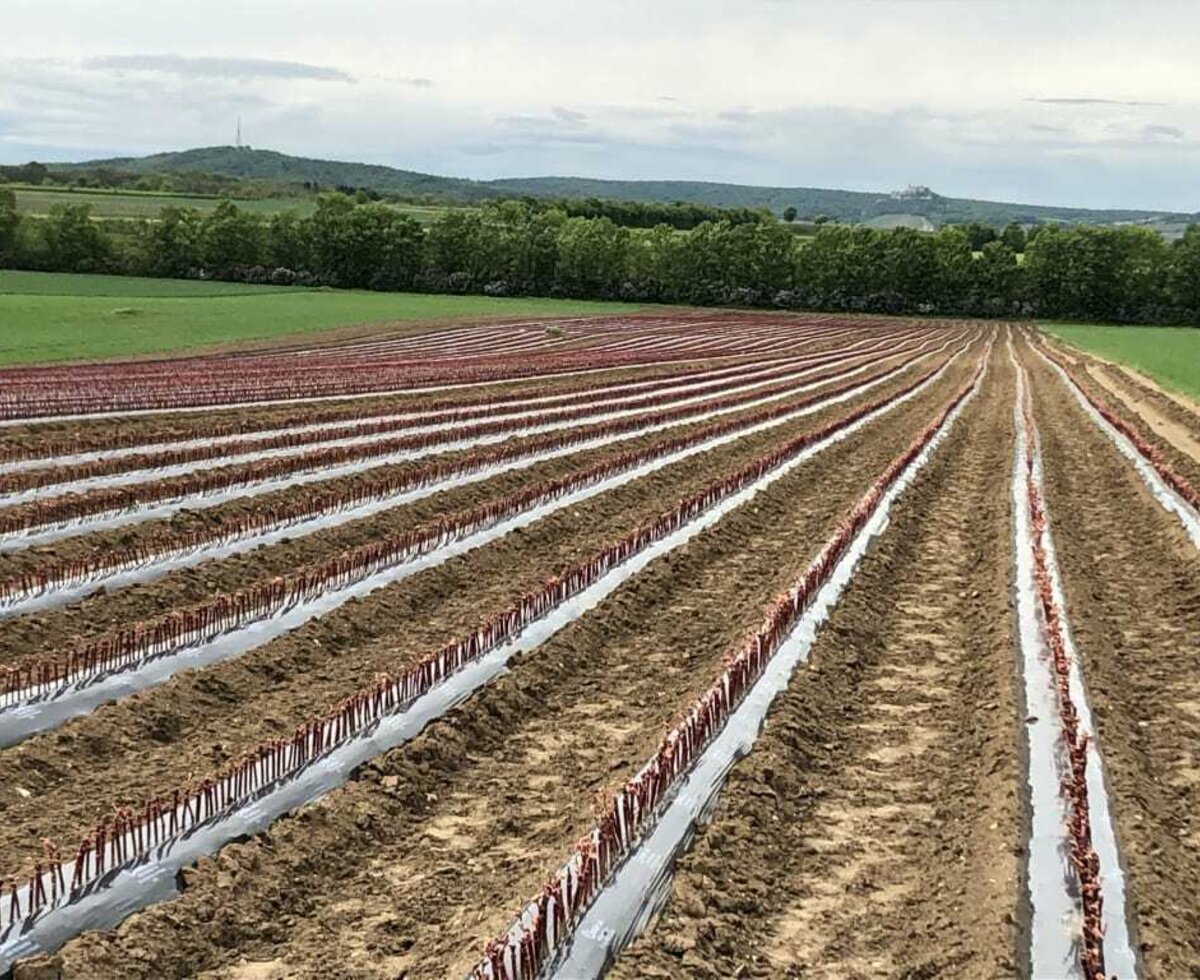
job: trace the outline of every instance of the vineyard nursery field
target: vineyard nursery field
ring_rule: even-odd
[[[1023,324],[729,312],[513,309],[485,320],[290,337],[258,350],[3,368],[0,381],[0,966],[15,977],[410,978],[901,976],[1176,977],[1200,974],[1200,674],[1200,419],[1184,399]]]

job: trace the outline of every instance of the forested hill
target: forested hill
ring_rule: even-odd
[[[195,149],[136,158],[117,158],[74,164],[53,164],[52,169],[105,167],[134,173],[203,172],[233,176],[370,189],[385,193],[444,201],[467,202],[499,197],[524,196],[563,198],[601,198],[647,202],[684,202],[726,207],[766,207],[779,214],[793,206],[803,219],[822,215],[838,221],[857,222],[898,215],[926,218],[935,225],[980,221],[999,227],[1013,220],[1026,224],[1056,221],[1067,223],[1106,224],[1163,220],[1188,220],[1188,215],[1149,211],[1079,209],[949,198],[920,187],[894,193],[872,193],[801,187],[766,187],[712,182],[643,180],[632,181],[563,177],[542,177],[479,181],[426,174],[379,165],[301,158],[273,151],[224,146]]]

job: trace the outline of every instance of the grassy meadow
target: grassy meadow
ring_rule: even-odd
[[[121,357],[304,334],[340,326],[481,316],[564,316],[628,312],[638,307],[628,304],[565,300],[455,296],[273,287],[229,283],[26,272],[0,270],[0,364]]]
[[[206,211],[214,210],[225,198],[218,196],[191,195],[121,190],[16,185],[12,187],[17,199],[17,208],[24,215],[45,216],[55,204],[88,205],[94,219],[156,219],[163,207],[183,207]],[[316,196],[301,197],[236,198],[232,201],[243,211],[266,215],[290,211],[302,215],[314,213],[316,206]],[[397,203],[393,207],[421,222],[428,221],[448,208],[443,206]]]
[[[1041,328],[1070,344],[1109,360],[1121,362],[1152,378],[1165,387],[1200,401],[1200,327],[1178,327],[1122,326],[1054,323],[1043,323]]]

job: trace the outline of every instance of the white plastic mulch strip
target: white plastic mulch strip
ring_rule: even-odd
[[[171,516],[181,510],[210,508],[240,498],[260,495],[295,486],[349,476],[413,459],[421,451],[402,451],[306,472],[302,471],[201,494],[188,495],[170,500],[99,513],[0,536],[0,554],[75,536]],[[688,418],[647,425],[633,432],[620,433],[591,440],[582,448],[592,448],[621,440],[635,438],[674,427],[701,422],[763,406],[830,383],[826,380],[794,387],[785,393],[758,398],[706,412],[700,411]],[[946,340],[940,347],[905,362],[892,371],[851,391],[797,411],[771,424],[785,422],[855,396],[889,380],[910,367],[944,350],[951,342]],[[868,364],[839,374],[834,380],[840,380],[867,371],[872,365]],[[464,444],[440,446],[439,452],[463,448]],[[530,459],[529,466],[548,456],[544,454]],[[487,441],[500,442],[512,435],[508,434]],[[343,516],[341,520],[333,519],[331,525],[355,518]],[[352,513],[348,510],[339,512],[335,517]],[[595,416],[587,422],[597,422]]]
[[[1200,514],[1165,482],[1148,460],[1141,454],[1130,440],[1103,417],[1076,386],[1064,370],[1049,358],[1034,344],[1030,344],[1040,357],[1057,373],[1085,412],[1118,449],[1131,463],[1153,496],[1162,507],[1177,518],[1196,547],[1200,549]]]
[[[367,392],[249,401],[226,402],[165,408],[149,408],[34,416],[0,419],[0,428],[47,423],[115,418],[124,418],[192,413],[197,414],[282,405],[345,401],[408,395],[415,396],[445,391],[453,391],[575,377],[608,372],[631,371],[678,364],[679,360],[671,359],[564,371],[545,374],[501,378],[481,381],[405,387],[399,381],[396,386]],[[740,353],[707,355],[702,360],[726,360],[746,356]]]
[[[637,431],[609,435],[505,462],[399,493],[386,494],[374,499],[314,515],[302,520],[282,521],[278,525],[219,539],[187,549],[140,557],[130,565],[84,574],[73,580],[48,582],[45,587],[0,600],[0,619],[36,610],[56,607],[86,595],[102,585],[109,590],[155,580],[173,571],[243,552],[287,538],[298,537],[340,525],[419,500],[440,492],[488,479],[505,472],[529,467],[547,460],[642,436],[678,425],[691,424],[694,419],[643,427]],[[779,425],[834,403],[830,399],[817,406],[809,406],[780,420]],[[87,524],[87,530],[98,530],[96,520]],[[854,391],[868,390],[865,386]]]
[[[1046,626],[1037,591],[1034,554],[1035,530],[1026,484],[1027,463],[1026,422],[1022,408],[1028,380],[1009,345],[1018,383],[1013,419],[1018,434],[1012,472],[1016,611],[1023,687],[1030,818],[1026,871],[1030,918],[1029,932],[1031,977],[1037,978],[1083,978],[1079,945],[1081,914],[1077,879],[1071,867],[1068,827],[1069,805],[1062,791],[1064,773],[1069,767],[1053,661],[1045,633]],[[1070,660],[1069,687],[1081,732],[1090,739],[1087,749],[1087,782],[1092,843],[1100,859],[1105,934],[1103,944],[1107,972],[1123,979],[1137,977],[1137,960],[1131,944],[1125,910],[1125,886],[1105,781],[1077,653],[1065,615],[1061,624],[1064,644]],[[1054,596],[1061,610],[1067,610],[1048,521],[1043,539]],[[1033,477],[1040,487],[1043,476],[1040,446],[1034,434]]]
[[[406,579],[422,570],[435,567],[555,513],[692,456],[710,450],[779,424],[779,420],[771,420],[664,456],[552,500],[485,529],[463,537],[413,559],[385,569],[341,589],[332,590],[271,617],[205,641],[132,663],[123,669],[48,691],[16,692],[13,705],[0,711],[0,747],[15,744],[41,731],[50,730],[107,702],[163,683],[179,670],[203,667],[241,655],[381,587]],[[809,459],[912,399],[936,382],[963,352],[959,351],[944,366],[915,388],[805,449],[799,459]]]
[[[286,539],[293,539],[365,518],[446,491],[486,480],[507,472],[527,468],[549,460],[636,438],[672,427],[694,423],[698,419],[685,419],[601,437],[501,463],[406,491],[388,495],[299,521],[283,522],[279,527],[264,529],[175,552],[140,559],[129,567],[81,576],[78,580],[51,583],[43,590],[0,601],[0,619],[64,605],[89,594],[101,586],[110,591],[131,585],[152,582],[172,572],[248,551]],[[835,402],[830,400],[815,406],[808,406],[768,425],[782,424],[822,409]],[[856,394],[874,387],[873,383],[854,390]],[[906,369],[919,361],[922,357],[901,366]],[[95,521],[86,529],[97,530]]]
[[[512,438],[568,429],[624,418],[654,410],[668,410],[697,404],[719,397],[724,398],[798,380],[826,367],[805,368],[763,380],[748,377],[744,383],[712,392],[703,389],[700,393],[676,392],[679,396],[663,403],[623,408],[624,404],[638,399],[626,397],[599,401],[588,407],[595,410],[586,415],[549,422],[539,421],[558,409],[520,411],[495,417],[459,420],[307,442],[298,445],[269,448],[243,447],[244,451],[222,456],[165,465],[125,470],[118,473],[87,477],[0,494],[0,508],[68,493],[81,493],[92,489],[122,487],[161,480],[215,468],[255,462],[266,459],[301,455],[325,449],[369,445],[393,439],[435,433],[445,433],[445,441],[406,451],[406,458],[414,459],[455,450],[496,443]],[[510,427],[501,432],[455,439],[458,430],[490,422],[507,423]],[[869,369],[873,362],[867,362],[858,371]],[[388,422],[384,418],[373,421]]]
[[[982,374],[967,397],[950,413],[930,441],[881,498],[877,508],[748,693],[676,789],[644,838],[638,843],[580,919],[548,973],[561,980],[581,980],[602,977],[622,949],[642,931],[669,895],[675,858],[688,847],[698,823],[709,817],[732,767],[753,748],[775,698],[785,690],[797,665],[807,662],[819,628],[824,623],[874,541],[886,530],[891,506],[916,477],[984,382]]]
[[[509,642],[474,661],[404,709],[383,718],[367,732],[331,749],[298,773],[267,788],[251,802],[221,814],[158,847],[148,855],[119,866],[69,900],[53,903],[34,917],[0,932],[0,972],[9,969],[17,960],[40,953],[50,953],[84,931],[113,928],[132,912],[172,897],[178,892],[177,873],[232,841],[264,831],[279,817],[315,800],[345,783],[357,767],[415,737],[424,727],[506,671],[508,663],[515,655],[533,650],[591,610],[656,559],[686,543],[830,445],[884,412],[916,395],[918,389],[819,443],[806,448],[786,463],[717,504],[687,524],[618,565],[587,588],[533,622]],[[29,889],[18,892],[22,907],[29,908]],[[131,837],[130,852],[138,851]],[[49,894],[49,875],[44,886]]]
[[[336,426],[368,421],[415,421],[445,413],[447,408],[393,413],[389,412],[332,422],[301,423],[248,431],[233,435],[186,438],[60,455],[26,459],[2,464],[6,473],[89,462],[171,450],[213,446],[238,440],[265,439],[285,434],[315,432]],[[645,381],[601,386],[590,390],[592,395],[606,400],[624,395],[632,396],[642,389],[674,380],[676,383],[662,391],[673,392],[747,372],[747,377],[775,369],[791,358],[770,358],[729,368],[683,374],[670,378],[661,378]],[[512,408],[515,415],[523,410],[569,398],[582,393],[577,391],[535,397],[507,402],[486,402],[468,407],[482,417],[500,407]]]

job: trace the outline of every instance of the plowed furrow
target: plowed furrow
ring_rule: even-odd
[[[1196,901],[1200,866],[1200,671],[1200,555],[1174,520],[1151,497],[1136,472],[1063,390],[1062,381],[1037,358],[1026,357],[1034,379],[1035,405],[1042,432],[1047,505],[1054,518],[1057,557],[1106,764],[1118,837],[1128,866],[1128,902],[1147,977],[1179,977],[1200,972],[1200,908]]]
[[[841,515],[966,376],[957,371],[942,384],[788,477],[676,553],[652,565],[591,614],[515,664],[514,669],[412,743],[385,756],[346,788],[294,819],[283,820],[264,840],[231,848],[189,878],[189,886],[178,902],[134,916],[111,941],[87,937],[66,950],[73,969],[156,971],[167,976],[233,966],[242,955],[261,961],[281,957],[289,971],[305,974],[443,976],[467,969],[477,952],[476,937],[495,933],[590,821],[589,800],[598,789],[625,779],[653,751],[664,727],[715,675],[722,653],[761,616],[761,607],[808,563]]]
[[[667,905],[648,933],[619,958],[613,977],[991,977],[1015,975],[1020,834],[1015,663],[1008,608],[1012,534],[1006,472],[1012,453],[1012,375],[1001,350],[983,392],[893,512],[889,528],[862,566],[814,646],[809,667],[774,707],[751,755],[735,769],[710,826],[680,863]]]

